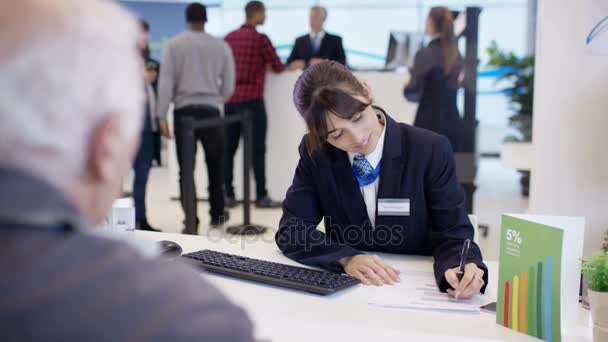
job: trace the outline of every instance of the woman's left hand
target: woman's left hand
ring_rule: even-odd
[[[446,281],[450,284],[453,289],[448,289],[448,294],[457,299],[468,299],[477,294],[479,294],[481,289],[485,283],[483,279],[485,273],[482,269],[478,268],[476,264],[470,263],[465,265],[464,274],[461,280],[459,280],[457,275],[459,271],[459,267],[448,269],[444,274]]]

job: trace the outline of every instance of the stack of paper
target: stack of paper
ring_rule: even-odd
[[[480,313],[480,296],[476,295],[471,299],[465,300],[452,298],[446,293],[441,293],[438,289],[434,276],[432,272],[401,270],[401,282],[393,286],[387,285],[376,288],[368,303],[374,306],[396,308],[424,310],[445,311],[468,313]]]

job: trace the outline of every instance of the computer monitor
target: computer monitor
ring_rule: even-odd
[[[420,32],[402,32],[392,31],[389,36],[389,43],[385,63],[385,70],[394,70],[401,67],[411,67],[414,61],[414,57],[417,51],[423,46],[424,38],[424,34]]]
[[[414,62],[414,58],[417,51],[423,46],[425,38],[424,33],[419,32],[391,31],[389,35],[389,42],[385,62],[385,70],[394,70],[403,67],[412,67]],[[451,13],[454,19],[453,23],[454,35],[458,38],[464,34],[466,27],[466,11],[460,11],[452,10]]]

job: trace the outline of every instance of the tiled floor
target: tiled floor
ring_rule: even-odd
[[[475,198],[475,213],[478,217],[480,224],[489,225],[489,233],[487,238],[480,237],[480,243],[485,259],[494,260],[498,259],[498,252],[500,224],[500,217],[502,213],[522,213],[528,208],[528,200],[521,197],[519,186],[519,176],[517,172],[504,168],[498,159],[482,159],[479,164],[478,178],[477,180],[478,188]],[[184,216],[179,203],[169,198],[168,170],[162,167],[152,169],[148,186],[147,206],[148,218],[152,225],[166,232],[179,233],[183,228],[182,220]],[[281,215],[281,209],[257,209],[252,205],[251,216],[251,222],[274,228],[268,231],[264,239],[272,239],[273,231],[276,227]],[[199,202],[199,214],[201,222],[200,234],[205,234],[209,229],[206,224],[209,220],[207,202]],[[227,225],[242,223],[242,207],[239,206],[231,210],[231,218]],[[126,180],[124,188],[129,188],[130,180]]]

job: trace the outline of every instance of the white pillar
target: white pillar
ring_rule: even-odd
[[[587,218],[584,253],[588,255],[598,251],[608,225],[608,55],[591,55],[586,51],[585,39],[590,30],[593,2],[606,0],[539,0],[538,7],[533,135],[534,154],[530,200],[530,209],[533,214],[583,216]]]
[[[538,0],[528,0],[527,28],[526,50],[526,55],[532,55],[535,53],[536,37],[536,33],[538,6]]]

